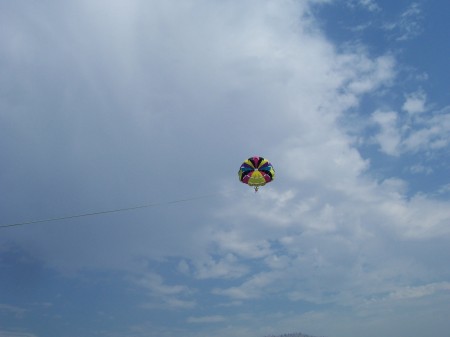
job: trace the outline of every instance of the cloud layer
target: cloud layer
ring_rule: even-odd
[[[93,1],[46,2],[46,4],[18,3],[0,5],[0,65],[5,74],[0,81],[0,155],[6,165],[2,166],[0,208],[5,223],[124,207],[151,202],[164,203],[152,209],[4,230],[0,242],[0,270],[9,272],[1,284],[18,291],[17,281],[32,265],[35,271],[25,288],[38,289],[29,296],[40,306],[10,295],[0,301],[0,320],[7,323],[0,335],[36,336],[60,329],[62,321],[77,327],[84,316],[72,313],[61,300],[69,288],[75,295],[66,300],[78,304],[98,319],[75,331],[85,335],[174,336],[177,332],[189,337],[209,335],[260,336],[298,330],[329,337],[422,334],[433,324],[436,337],[449,325],[441,316],[449,311],[448,247],[450,206],[446,197],[449,183],[438,186],[432,194],[413,189],[408,175],[395,170],[382,174],[373,168],[375,160],[409,159],[403,165],[417,177],[438,171],[434,159],[446,151],[450,126],[448,107],[435,108],[422,88],[404,92],[396,87],[398,61],[390,51],[375,56],[359,43],[339,49],[321,30],[313,10],[323,1],[183,1]],[[241,162],[254,154],[268,157],[278,173],[275,181],[255,193],[237,181],[237,171]],[[47,331],[33,323],[43,302],[49,317]],[[346,4],[362,7],[373,13],[383,10],[375,1],[353,1]],[[412,37],[419,27],[406,28],[406,20],[419,11],[414,5],[404,16],[405,37]],[[385,104],[386,89],[397,90],[402,102]],[[207,195],[211,197],[173,205],[163,202]],[[103,293],[101,289],[112,292],[110,301],[96,301]],[[373,109],[363,104],[368,98],[376,102]],[[438,315],[424,314],[431,306]]]

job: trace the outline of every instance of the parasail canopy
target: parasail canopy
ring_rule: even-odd
[[[260,186],[263,186],[268,183],[272,181],[275,177],[275,172],[271,163],[267,159],[258,156],[254,156],[249,158],[243,162],[239,170],[238,175],[241,182],[249,185],[254,187],[256,192]]]

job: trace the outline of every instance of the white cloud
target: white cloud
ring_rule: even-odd
[[[375,139],[380,146],[382,151],[390,155],[398,155],[399,148],[401,137],[398,127],[398,117],[396,112],[390,111],[385,112],[383,111],[377,111],[372,114],[372,119],[380,128],[380,132],[376,134]]]
[[[191,297],[193,290],[184,285],[171,285],[165,284],[163,279],[160,275],[150,272],[134,279],[135,284],[146,289],[151,300],[141,305],[142,308],[152,308],[150,309],[158,308],[181,309],[190,309],[196,306],[196,303]]]
[[[253,275],[247,280],[240,285],[228,288],[217,288],[213,290],[213,294],[227,296],[233,299],[237,300],[241,300],[256,299],[266,296],[270,293],[274,291],[274,284],[279,278],[280,274],[275,272],[261,272]]]
[[[372,119],[380,128],[379,132],[374,136],[375,140],[380,146],[381,151],[389,155],[397,156],[404,153],[433,152],[443,149],[450,143],[450,137],[448,136],[450,129],[450,115],[449,108],[447,107],[439,111],[435,111],[426,115],[422,115],[413,119],[407,119],[392,111],[377,111],[372,114]],[[416,98],[407,99],[403,109],[412,114],[418,113],[424,111],[424,101]]]
[[[219,315],[212,315],[214,316],[210,316],[192,317],[188,317],[187,320],[188,323],[216,323],[225,321],[227,319],[223,316]]]
[[[402,13],[396,21],[384,25],[384,29],[391,32],[397,41],[405,41],[410,40],[416,37],[421,34],[423,30],[422,15],[422,9],[419,3],[413,1]]]
[[[295,328],[299,321],[314,329],[327,325],[339,327],[342,335],[350,335],[336,317],[350,324],[356,311],[373,298],[387,296],[416,299],[429,293],[448,290],[435,260],[437,240],[449,237],[450,205],[423,195],[408,196],[408,182],[398,178],[373,178],[369,158],[363,157],[356,146],[357,138],[341,128],[349,109],[358,110],[361,99],[394,84],[396,61],[391,54],[373,58],[365,48],[348,48],[342,52],[322,35],[308,11],[306,1],[165,2],[135,1],[88,1],[72,4],[77,10],[62,13],[36,9],[43,19],[25,29],[17,46],[6,45],[9,64],[30,66],[23,72],[25,87],[17,97],[8,96],[3,111],[19,112],[5,118],[11,128],[0,134],[16,154],[0,148],[13,165],[0,181],[11,194],[0,206],[5,217],[44,215],[51,212],[119,205],[178,199],[178,195],[196,195],[216,189],[233,192],[196,203],[157,208],[147,211],[6,232],[1,240],[13,241],[36,254],[45,266],[59,271],[112,270],[124,272],[144,296],[142,308],[190,310],[185,319],[188,323],[222,322],[229,317],[221,314],[204,316],[193,312],[207,303],[223,309],[231,303],[238,313],[249,301],[277,299],[301,307],[302,303],[322,304],[317,312],[284,315],[281,309],[267,309],[273,316]],[[369,122],[379,128],[373,138],[385,154],[398,155],[446,149],[450,127],[449,108],[427,113],[426,93],[419,91],[407,95],[403,106],[404,116],[393,109],[376,109]],[[237,181],[236,172],[243,158],[264,152],[276,167],[277,179],[255,193]],[[148,272],[147,260],[160,258],[162,265],[173,267],[168,273]],[[415,29],[406,22],[421,12],[406,14],[402,32],[411,37]],[[357,4],[373,11],[378,9],[375,1],[360,0]],[[439,280],[423,288],[412,285],[417,279],[429,284],[427,277]],[[28,54],[43,56],[51,49],[53,58],[37,57],[30,60]],[[262,318],[249,318],[247,322],[259,327]],[[413,172],[425,172],[425,164],[412,167]],[[48,35],[45,22],[56,22]],[[225,336],[238,336],[236,327]],[[342,309],[337,316],[331,305]],[[174,258],[173,266],[163,258]],[[420,254],[426,246],[429,256]]]
[[[6,304],[1,304],[0,302],[0,312],[1,312],[14,315],[15,317],[19,318],[23,316],[27,310],[19,307]]]
[[[337,73],[342,72],[344,83],[344,90],[347,90],[349,94],[360,95],[374,90],[384,85],[389,85],[395,74],[395,61],[392,56],[386,55],[373,59],[368,57],[365,50],[360,46],[356,46],[354,50],[350,49],[347,53],[340,55],[336,55],[336,69]],[[336,90],[343,89],[342,88],[335,88]]]
[[[373,12],[377,12],[381,10],[381,8],[377,2],[378,1],[372,0],[348,0],[347,3],[348,6],[352,7],[359,6],[368,10],[369,11]]]
[[[440,283],[433,283],[420,286],[413,286],[405,287],[398,289],[393,293],[389,294],[388,299],[391,300],[405,300],[423,297],[430,296],[443,291],[450,291],[450,282],[442,282]]]
[[[360,0],[360,2],[363,6],[367,7],[370,11],[379,11],[381,9],[380,7],[375,0]]]
[[[37,337],[37,335],[33,333],[29,332],[25,332],[8,330],[0,330],[0,337]]]
[[[278,269],[284,270],[288,269],[290,266],[290,260],[291,260],[288,256],[275,254],[265,258],[265,262],[271,269],[276,270],[280,270]]]
[[[157,295],[173,295],[183,293],[189,289],[187,287],[179,285],[165,285],[161,276],[153,273],[150,273],[137,280],[137,283],[142,286],[149,289],[153,293]]]
[[[270,253],[270,247],[269,243],[265,240],[257,240],[259,239],[252,240],[248,237],[244,239],[242,232],[236,230],[231,231],[220,231],[212,234],[212,241],[216,243],[221,251],[226,252],[230,252],[234,254],[238,255],[244,258],[258,258],[266,256]]]
[[[433,173],[433,169],[431,167],[420,164],[417,164],[410,167],[410,171],[415,174],[428,174],[426,175]]]
[[[417,114],[426,111],[426,94],[422,91],[417,91],[417,92],[407,95],[404,103],[402,107],[403,110],[410,114]]]
[[[406,151],[434,151],[445,148],[449,144],[450,140],[449,134],[450,128],[450,111],[448,107],[435,114],[421,120],[416,127],[405,136],[402,145]]]
[[[239,260],[236,256],[231,253],[226,253],[224,257],[217,260],[210,256],[205,259],[197,259],[192,262],[195,269],[195,277],[200,279],[213,278],[238,278],[248,273],[248,268],[243,264]],[[234,252],[234,249],[229,249],[225,250]]]
[[[439,194],[448,194],[450,191],[450,183],[444,185],[436,192]]]

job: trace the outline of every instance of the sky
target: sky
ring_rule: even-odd
[[[0,1],[0,337],[175,337],[259,337],[295,332],[328,337],[422,336],[447,337],[450,326],[450,177],[450,96],[447,3],[428,0],[226,0],[70,0]],[[275,180],[256,192],[238,180],[237,173],[242,162],[255,154],[269,159],[276,172]],[[11,227],[5,225],[151,204],[148,208]]]

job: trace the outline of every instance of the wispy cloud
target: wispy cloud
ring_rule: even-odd
[[[194,274],[196,278],[201,279],[219,278],[223,279],[234,278],[238,278],[248,273],[248,267],[240,261],[240,259],[233,253],[237,253],[234,249],[227,249],[227,253],[223,257],[217,258],[212,257],[214,256],[209,256],[205,259],[197,259],[192,262],[194,270]]]
[[[402,107],[402,109],[409,114],[406,116],[394,111],[377,111],[372,114],[372,121],[379,127],[379,131],[375,134],[375,140],[380,146],[381,151],[387,154],[397,156],[403,153],[432,152],[444,149],[450,142],[449,131],[450,133],[450,111],[448,107],[443,109],[425,114],[426,109],[426,97],[421,91],[407,96]]]
[[[264,272],[262,273],[254,274],[247,280],[238,286],[227,288],[217,288],[213,290],[213,294],[227,296],[235,300],[240,300],[257,299],[264,295],[267,295],[274,290],[273,284],[276,282],[280,275],[275,272]]]
[[[26,313],[27,309],[22,308],[6,304],[1,304],[0,302],[0,312],[11,314],[17,318],[24,317],[22,316]]]
[[[0,330],[0,337],[35,337],[39,336],[33,333],[9,330]]]
[[[430,296],[440,292],[446,291],[450,291],[450,282],[442,282],[440,283],[434,283],[418,286],[414,286],[404,287],[395,291],[388,296],[388,300],[405,300],[423,297]]]
[[[187,320],[188,323],[216,323],[225,321],[226,319],[224,316],[220,315],[214,315],[212,316],[206,316],[192,317],[188,317]]]
[[[404,41],[412,39],[421,34],[423,30],[423,16],[421,7],[419,3],[413,1],[408,7],[399,17],[396,21],[385,24],[383,27],[386,31],[390,32],[395,40],[400,41]]]
[[[357,6],[363,8],[364,8],[371,12],[377,12],[381,10],[381,8],[377,2],[376,0],[348,0],[347,3],[348,6],[353,7]]]
[[[135,279],[135,283],[139,286],[143,287],[149,291],[148,295],[152,300],[140,306],[144,308],[154,308],[185,309],[189,309],[195,307],[196,303],[190,298],[193,291],[184,285],[172,285],[166,284],[161,276],[151,272]]]

